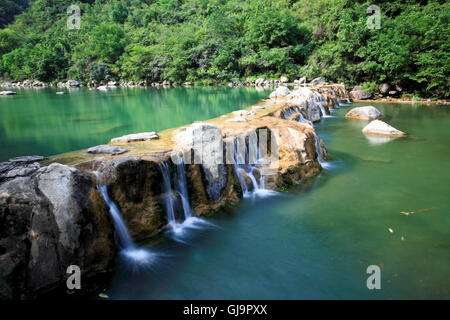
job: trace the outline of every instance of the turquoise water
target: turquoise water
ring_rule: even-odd
[[[0,97],[0,161],[4,161],[12,157],[35,154],[47,156],[81,149],[108,142],[112,138],[131,133],[150,131],[158,131],[216,117],[220,115],[252,105],[268,95],[267,91],[257,91],[253,88],[237,88],[220,87],[180,88],[163,89],[119,88],[107,92],[91,91],[84,88],[71,90],[50,88],[34,90],[26,89],[22,90],[18,89],[16,96]],[[65,95],[56,95],[56,91],[65,91]]]
[[[449,197],[450,165],[450,109],[445,107],[431,107],[394,104],[376,104],[390,124],[409,133],[410,137],[382,143],[368,140],[361,132],[365,122],[343,118],[349,108],[343,108],[316,126],[334,158],[330,167],[315,178],[302,183],[291,192],[264,199],[246,199],[240,206],[209,219],[217,228],[192,231],[182,244],[163,236],[144,245],[155,253],[154,263],[147,269],[130,271],[130,267],[119,257],[117,271],[106,293],[113,299],[385,299],[450,299],[450,201]],[[369,265],[378,265],[381,269],[381,290],[368,290],[366,284],[369,275],[365,272]],[[415,213],[404,215],[402,211]]]
[[[448,107],[395,104],[375,104],[386,116],[386,122],[409,133],[409,137],[386,142],[369,140],[360,132],[365,122],[343,118],[349,107],[343,108],[315,126],[334,159],[329,167],[312,180],[304,181],[290,192],[263,199],[246,199],[237,207],[220,213],[209,219],[217,227],[192,230],[181,244],[164,235],[140,245],[149,248],[155,255],[153,263],[146,269],[132,269],[118,256],[118,267],[106,292],[112,299],[344,299],[421,299],[450,298],[450,149],[450,111]],[[174,88],[166,90],[146,89],[119,89],[105,93],[80,90],[60,96],[53,90],[19,90],[17,96],[0,98],[0,135],[1,161],[14,156],[33,154],[47,155],[79,149],[106,142],[113,137],[133,132],[160,130],[214,117],[227,112],[246,107],[267,96],[268,92],[258,92],[253,89],[207,88]],[[381,290],[368,290],[366,286],[366,270],[369,265],[381,266]],[[415,213],[404,215],[402,211]]]

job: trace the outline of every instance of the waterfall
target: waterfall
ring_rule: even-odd
[[[314,131],[313,133],[315,146],[316,156],[318,161],[321,165],[323,168],[328,166],[328,164],[326,160],[323,155],[323,151],[320,145],[320,142],[318,137],[316,133]]]
[[[177,179],[175,185],[175,189],[179,194],[181,198],[184,215],[185,219],[188,219],[192,217],[192,212],[190,207],[188,194],[184,162],[181,156],[177,156],[176,173]]]
[[[138,265],[144,265],[149,263],[150,261],[151,254],[148,250],[136,247],[130,235],[123,219],[120,211],[115,202],[110,199],[106,185],[101,185],[97,182],[97,188],[102,196],[105,202],[109,208],[109,211],[114,223],[115,229],[116,240],[121,250],[121,254],[129,261],[133,262]],[[97,177],[98,181],[98,176],[96,172],[94,172]]]
[[[185,170],[185,165],[182,157],[177,155],[174,160],[175,164],[175,173],[174,186],[172,189],[170,170],[168,163],[164,162],[159,163],[163,178],[162,188],[167,216],[168,224],[174,234],[174,239],[183,242],[180,237],[181,235],[186,236],[186,228],[198,228],[198,225],[201,224],[210,227],[216,227],[215,225],[204,220],[194,216],[190,206],[187,186],[187,182]],[[184,219],[181,223],[176,220],[176,208],[179,208],[180,200],[184,215]]]
[[[347,96],[345,90],[345,88],[341,87],[340,88],[340,92],[341,92],[344,99],[346,99],[347,103],[351,103],[351,102]]]
[[[161,162],[158,164],[161,170],[163,177],[163,181],[162,188],[164,200],[166,208],[168,224],[175,227],[177,223],[175,216],[175,196],[172,190],[170,178],[170,172],[168,164],[164,162]]]
[[[254,195],[263,197],[265,196],[277,194],[276,192],[265,188],[265,177],[262,173],[264,172],[260,168],[264,159],[261,158],[260,151],[258,147],[258,139],[256,133],[253,131],[248,140],[248,147],[244,137],[239,136],[234,142],[234,149],[233,166],[243,192],[243,197],[248,198]],[[259,178],[255,177],[255,173],[259,173],[260,177]]]

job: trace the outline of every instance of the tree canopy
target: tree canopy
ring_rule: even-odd
[[[330,81],[344,81],[349,84],[363,84],[372,88],[383,82],[398,83],[408,90],[426,96],[449,97],[450,44],[448,40],[450,35],[449,23],[450,3],[439,0],[393,0],[376,2],[381,9],[380,29],[367,28],[369,1],[341,0],[87,0],[36,0],[20,14],[29,1],[13,1],[23,9],[12,9],[10,0],[0,0],[0,27],[10,22],[16,13],[14,22],[0,31],[0,73],[5,78],[17,80],[33,78],[45,81],[56,81],[71,77],[83,81],[102,78],[158,82],[166,80],[174,82],[201,81],[206,84],[258,77],[273,78],[283,75],[294,77],[306,76],[310,79],[321,75]],[[67,29],[67,7],[77,4],[81,9],[81,29]],[[4,10],[10,11],[8,20],[4,19]]]

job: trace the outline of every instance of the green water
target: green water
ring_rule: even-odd
[[[330,167],[315,178],[304,182],[291,192],[270,198],[244,200],[240,206],[209,219],[218,228],[192,231],[182,244],[164,236],[144,245],[154,252],[157,257],[149,269],[131,271],[119,257],[117,270],[107,293],[113,299],[352,299],[450,299],[450,160],[450,108],[436,106],[430,107],[393,104],[376,104],[390,124],[409,133],[409,137],[375,145],[360,132],[365,122],[343,118],[349,108],[343,108],[316,126],[334,158]],[[381,290],[368,290],[366,269],[370,265],[381,266]],[[417,213],[404,216],[401,211]]]
[[[69,91],[64,89],[17,90],[17,96],[0,97],[0,162],[16,156],[36,154],[45,156],[77,150],[100,144],[106,143],[112,138],[125,134],[148,131],[158,131],[216,117],[222,114],[247,107],[266,97],[268,93],[263,91],[257,91],[253,88],[241,88],[237,89],[208,87],[200,88],[185,88],[160,89],[119,88],[106,92],[77,89]],[[56,91],[65,91],[65,95],[56,95]]]

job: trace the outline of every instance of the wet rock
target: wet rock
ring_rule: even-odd
[[[382,118],[383,116],[379,110],[372,106],[365,106],[363,107],[359,107],[351,109],[345,116],[347,118],[365,120],[372,120]]]
[[[16,95],[16,92],[12,91],[1,91],[0,94],[0,96],[3,96]]]
[[[144,133],[139,133],[127,135],[124,136],[111,139],[110,143],[126,143],[140,141],[159,139],[158,133],[154,132],[142,132]]]
[[[402,136],[406,135],[406,133],[399,130],[380,120],[374,120],[362,129],[362,132],[365,134],[377,135],[388,136]]]
[[[89,155],[106,154],[113,155],[117,155],[125,153],[130,151],[126,149],[121,147],[108,145],[100,145],[98,146],[92,147],[87,150],[86,154]]]
[[[26,156],[20,157],[13,158],[6,162],[0,163],[0,182],[18,177],[22,177],[27,176],[33,173],[38,170],[42,166],[38,163],[43,160],[47,158],[40,156]]]
[[[97,87],[97,90],[102,91],[108,91],[110,88],[106,85],[102,86]]]

